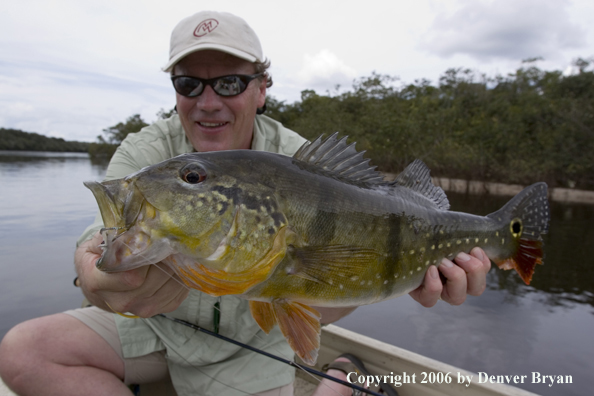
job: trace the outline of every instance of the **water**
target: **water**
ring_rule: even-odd
[[[354,313],[338,322],[340,326],[474,372],[485,372],[491,375],[527,375],[530,383],[532,371],[545,375],[572,375],[572,385],[525,384],[520,387],[544,395],[583,395],[591,393],[591,374],[594,368],[594,345],[591,341],[594,328],[594,227],[594,205],[553,204],[550,232],[547,237],[545,265],[537,268],[532,284],[527,287],[514,272],[494,269],[488,275],[488,290],[480,297],[470,297],[462,306],[452,307],[442,301],[431,309],[424,308],[408,297],[404,297],[369,306],[361,307]],[[96,205],[91,193],[81,183],[86,180],[101,180],[105,171],[105,165],[93,165],[85,154],[20,153],[0,151],[0,293],[0,337],[20,321],[80,306],[82,295],[71,283],[74,277],[73,256],[76,239],[94,217]],[[479,214],[487,214],[497,209],[508,200],[504,197],[482,197],[448,194],[453,209]]]

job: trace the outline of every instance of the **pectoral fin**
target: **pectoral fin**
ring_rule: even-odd
[[[261,329],[267,334],[270,332],[276,323],[276,317],[273,308],[272,304],[267,302],[253,301],[249,301],[249,305],[252,316],[258,324]]]
[[[317,359],[320,342],[320,335],[321,329],[320,320],[321,316],[319,312],[308,306],[300,303],[280,300],[272,302],[272,306],[281,331],[296,354],[308,365],[314,365]]]
[[[293,275],[319,283],[332,284],[341,277],[346,277],[359,276],[366,271],[371,266],[376,265],[381,256],[379,253],[374,250],[351,246],[341,245],[334,245],[332,246],[318,246],[290,247],[287,251],[294,263],[290,270],[289,274]]]

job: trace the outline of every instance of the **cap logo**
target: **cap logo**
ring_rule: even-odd
[[[201,37],[213,31],[218,26],[219,22],[215,19],[210,18],[203,21],[197,26],[193,34],[197,37]]]

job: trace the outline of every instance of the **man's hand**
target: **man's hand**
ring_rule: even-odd
[[[452,305],[460,305],[465,301],[467,293],[474,296],[482,295],[486,287],[486,275],[490,269],[491,263],[489,259],[483,251],[479,248],[474,248],[469,255],[461,252],[455,259],[455,264],[451,261],[447,259],[443,259],[439,269],[447,281],[443,285],[439,276],[438,269],[434,266],[430,267],[425,276],[423,284],[413,291],[409,293],[411,297],[425,307],[432,307],[440,298]]]
[[[103,240],[101,234],[97,232],[91,240],[79,245],[75,253],[75,266],[83,293],[92,304],[107,311],[128,312],[141,317],[150,317],[160,313],[172,312],[184,301],[188,294],[188,290],[168,266],[161,264],[145,266],[133,270],[114,273],[107,273],[98,270],[95,265],[102,252],[99,246]]]

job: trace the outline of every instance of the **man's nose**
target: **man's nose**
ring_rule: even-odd
[[[196,106],[201,110],[209,112],[217,111],[221,109],[223,105],[222,98],[217,94],[216,94],[211,86],[207,85],[201,95],[197,99]]]

